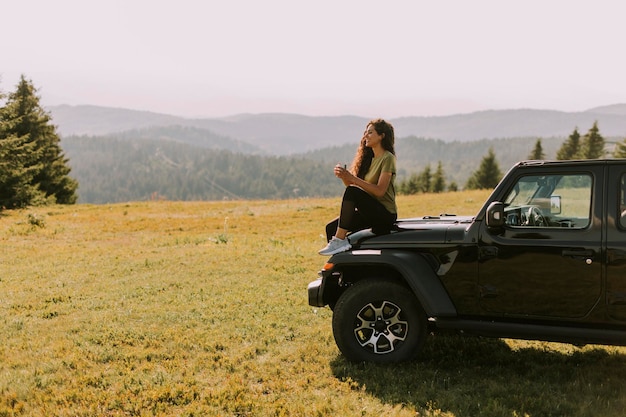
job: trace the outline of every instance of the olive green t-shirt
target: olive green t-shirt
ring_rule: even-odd
[[[388,151],[385,151],[385,153],[379,157],[373,158],[369,169],[364,178],[365,181],[374,184],[378,183],[381,173],[386,172],[392,173],[391,181],[385,193],[382,197],[377,197],[377,198],[389,212],[394,214],[397,213],[397,208],[395,198],[395,191],[394,182],[396,175],[396,160],[395,155]]]

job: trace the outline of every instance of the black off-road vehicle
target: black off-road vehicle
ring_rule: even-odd
[[[352,249],[332,256],[308,288],[309,304],[316,307],[329,306],[333,311],[332,328],[338,348],[351,361],[392,362],[410,360],[418,354],[428,334],[445,328],[483,336],[565,342],[578,345],[589,344],[626,345],[626,160],[587,160],[583,161],[523,161],[511,168],[476,215],[467,217],[446,214],[399,220],[394,231],[385,235],[375,235],[366,230],[350,234]]]

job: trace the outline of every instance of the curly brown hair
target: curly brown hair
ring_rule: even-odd
[[[372,149],[365,146],[365,141],[363,136],[351,166],[351,170],[352,174],[362,179],[369,170],[374,154]],[[395,151],[394,147],[395,137],[394,129],[391,124],[380,118],[368,121],[366,128],[371,125],[375,129],[378,134],[384,136],[381,143],[384,149],[395,155]]]

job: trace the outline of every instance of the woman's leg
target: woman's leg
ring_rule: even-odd
[[[368,228],[371,226],[358,209],[359,201],[363,198],[362,193],[368,196],[370,195],[358,187],[350,186],[346,188],[343,196],[337,230],[335,234],[336,238],[345,239],[347,232],[352,232]]]
[[[338,217],[333,220],[327,224],[325,229],[326,233],[327,241],[330,241],[335,234],[337,230],[339,223],[339,217]]]
[[[346,188],[342,202],[339,223],[339,229],[353,231],[371,227],[373,232],[377,234],[388,233],[398,216],[391,213],[375,198],[360,188],[351,186]]]
[[[348,186],[345,190],[335,234],[329,241],[327,246],[318,252],[323,255],[331,255],[351,249],[351,244],[346,238],[348,231],[355,231],[365,229],[371,227],[374,233],[385,233],[389,231],[397,215],[389,213],[381,203],[362,189],[352,186]],[[328,236],[334,226],[335,222],[332,222],[327,225],[326,231]]]

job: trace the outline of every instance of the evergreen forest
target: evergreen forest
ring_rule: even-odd
[[[331,196],[339,194],[342,188],[329,169],[319,162],[301,157],[279,157],[237,153],[227,150],[206,148],[164,139],[144,139],[128,140],[116,138],[98,138],[82,136],[64,138],[62,143],[70,159],[73,173],[80,183],[79,192],[81,202],[104,203],[161,199],[172,200],[272,199],[280,199],[311,196]]]
[[[154,128],[151,139],[143,132],[140,139],[130,134],[103,136],[69,136],[62,139],[62,146],[69,159],[73,177],[79,181],[79,201],[86,203],[106,203],[156,199],[179,200],[270,199],[339,196],[344,186],[333,176],[332,167],[338,163],[350,165],[356,147],[349,145],[323,149],[298,155],[284,156],[267,156],[257,152],[245,153],[225,139],[226,149],[206,145],[204,141],[199,145],[172,139],[173,135],[179,138],[189,128],[170,128],[166,132]],[[398,170],[397,181],[399,192],[409,194],[420,192],[436,192],[469,188],[491,188],[516,161],[535,158],[538,144],[544,159],[557,159],[557,152],[567,142],[567,138],[523,138],[483,140],[470,142],[448,142],[411,136],[396,139],[396,153],[398,157]],[[488,179],[480,179],[480,169],[486,169]],[[469,181],[478,170],[478,182]],[[604,156],[612,156],[609,147]]]
[[[324,197],[341,195],[343,184],[333,176],[332,167],[338,163],[350,165],[356,148],[350,145],[290,156],[271,156],[236,152],[232,150],[198,146],[169,139],[163,139],[164,135],[157,135],[153,138],[131,139],[126,135],[109,137],[71,136],[62,139],[62,145],[70,161],[73,176],[79,181],[79,201],[86,203],[106,203],[156,199],[181,200],[262,199],[279,199],[301,197]],[[495,149],[499,163],[507,168],[520,159],[524,159],[529,152],[531,139],[508,139],[458,143],[412,137],[396,139],[396,151],[398,158],[398,185],[431,165],[434,173],[440,160],[444,185],[440,191],[446,190],[451,182],[462,188],[470,174],[480,165],[482,157],[491,149]],[[554,139],[547,141],[553,154],[561,141]]]

